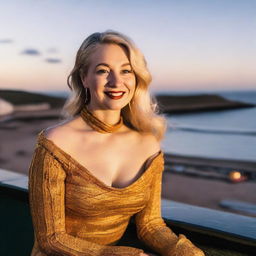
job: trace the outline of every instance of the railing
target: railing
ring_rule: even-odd
[[[186,235],[192,242],[205,251],[207,256],[229,256],[233,255],[242,256],[252,256],[256,255],[256,218],[248,217],[191,205],[176,202],[164,199],[162,199],[162,216],[168,226],[177,234],[181,233]],[[33,245],[33,230],[29,208],[28,193],[27,187],[28,181],[27,176],[16,173],[3,170],[0,169],[0,217],[1,221],[0,238],[0,255],[7,256],[29,256]],[[126,232],[123,237],[120,245],[137,246],[139,241],[135,239],[136,228],[132,217]],[[140,246],[147,248],[146,244]]]

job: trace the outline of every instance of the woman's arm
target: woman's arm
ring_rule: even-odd
[[[42,145],[37,144],[29,170],[29,196],[31,212],[35,236],[41,251],[48,255],[77,256],[118,256],[125,255],[129,256],[134,255],[140,255],[143,251],[143,250],[131,247],[123,246],[112,246],[102,245],[95,243],[67,234],[65,227],[65,182],[66,174],[60,162],[46,149]]]
[[[204,253],[198,248],[191,243],[184,235],[180,235],[177,237],[175,233],[167,226],[161,216],[161,196],[162,178],[162,174],[164,170],[164,160],[163,158],[152,179],[151,195],[149,200],[146,206],[143,210],[136,214],[135,219],[137,230],[138,237],[146,244],[155,251],[159,253],[164,256],[204,256]]]

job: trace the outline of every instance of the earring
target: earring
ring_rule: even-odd
[[[87,102],[89,99],[89,88],[85,87],[85,104],[87,104]]]

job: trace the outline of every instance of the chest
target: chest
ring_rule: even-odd
[[[104,183],[109,186],[118,187],[125,187],[129,185],[139,178],[143,173],[145,169],[146,165],[145,156],[140,152],[135,149],[114,151],[110,152],[105,149],[95,148],[97,149],[83,150],[78,153],[74,153],[77,161],[98,179]]]
[[[66,149],[73,159],[81,165],[100,181],[109,186],[120,188],[128,186],[137,180],[143,173],[157,154],[152,154],[152,149],[146,146],[142,143],[130,140],[123,143],[111,142],[103,143],[91,142],[87,139],[86,143],[76,143]]]

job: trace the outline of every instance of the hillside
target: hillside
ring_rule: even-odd
[[[1,98],[13,104],[14,105],[36,104],[43,103],[49,103],[52,109],[53,108],[57,108],[62,107],[65,101],[65,99],[64,98],[51,96],[45,95],[38,93],[31,92],[18,90],[0,90],[0,98]]]
[[[209,111],[220,110],[240,108],[251,107],[255,107],[255,105],[247,103],[240,102],[226,99],[218,95],[208,94],[201,94],[199,95],[178,96],[168,95],[156,95],[156,98],[159,104],[159,109],[160,107],[161,112],[170,113],[182,113],[202,111]]]

